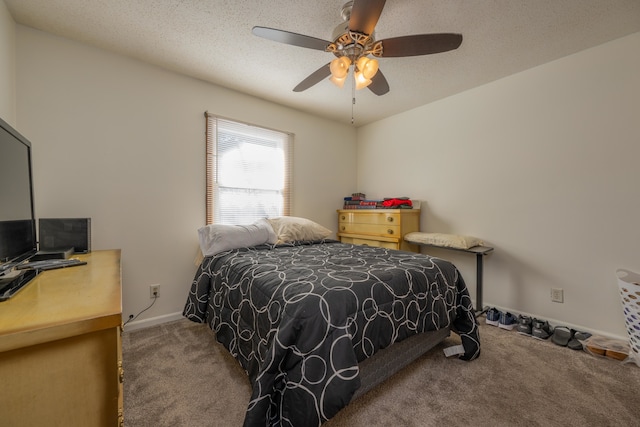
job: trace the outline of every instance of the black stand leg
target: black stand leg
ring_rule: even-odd
[[[475,316],[478,317],[483,314],[488,310],[483,307],[482,295],[483,293],[483,256],[493,251],[494,247],[480,246],[480,245],[465,249],[457,248],[426,244],[419,242],[410,242],[421,246],[434,247],[442,249],[446,249],[460,251],[470,253],[474,253],[476,256],[476,297]]]
[[[477,270],[476,275],[476,305],[475,309],[476,313],[476,317],[478,317],[486,311],[483,307],[482,303],[483,281],[483,254],[479,253],[476,253]]]

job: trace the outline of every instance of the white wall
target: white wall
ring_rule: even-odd
[[[16,59],[15,35],[16,29],[16,25],[7,8],[4,1],[0,0],[0,117],[14,127],[16,119],[16,93],[15,89],[16,83],[15,65]]]
[[[620,336],[626,336],[615,275],[617,267],[640,272],[640,58],[640,32],[358,129],[358,190],[375,197],[407,195],[423,201],[422,231],[475,235],[484,239],[496,252],[485,259],[484,302],[510,310]],[[439,251],[434,254],[456,261],[475,299],[475,256]],[[564,288],[565,303],[550,303],[551,287]]]
[[[206,110],[228,117],[295,133],[294,200],[292,215],[310,218],[335,231],[337,210],[341,205],[342,195],[352,192],[356,182],[354,169],[356,132],[352,127],[321,119],[197,80],[185,77],[130,59],[18,25],[17,37],[18,99],[17,105],[18,129],[33,143],[36,217],[92,217],[93,249],[122,248],[124,319],[149,305],[149,284],[161,284],[161,296],[154,307],[139,319],[159,317],[182,310],[196,268],[193,263],[197,249],[197,228],[203,225],[205,214],[204,114]]]

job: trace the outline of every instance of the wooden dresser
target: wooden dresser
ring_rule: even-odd
[[[122,426],[123,422],[121,335],[122,327],[120,250],[109,250],[74,256],[86,261],[88,264],[43,272],[10,299],[0,303],[0,426]]]
[[[416,252],[420,252],[419,246],[404,241],[403,236],[408,233],[420,230],[420,209],[349,209],[345,210],[338,210],[338,231],[337,236],[340,242],[365,245]]]

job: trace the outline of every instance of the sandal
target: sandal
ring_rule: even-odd
[[[583,350],[583,346],[582,342],[591,336],[591,334],[587,332],[575,331],[571,340],[568,342],[567,347],[568,347],[574,350]]]
[[[560,326],[555,328],[551,340],[556,344],[560,346],[564,346],[566,347],[573,336],[575,331],[565,326]]]

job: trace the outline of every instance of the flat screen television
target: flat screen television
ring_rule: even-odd
[[[37,247],[34,210],[31,151],[31,145],[29,141],[4,121],[0,118],[0,301],[13,294],[35,276],[36,272],[32,270],[19,272],[12,267],[27,259],[37,252]]]

